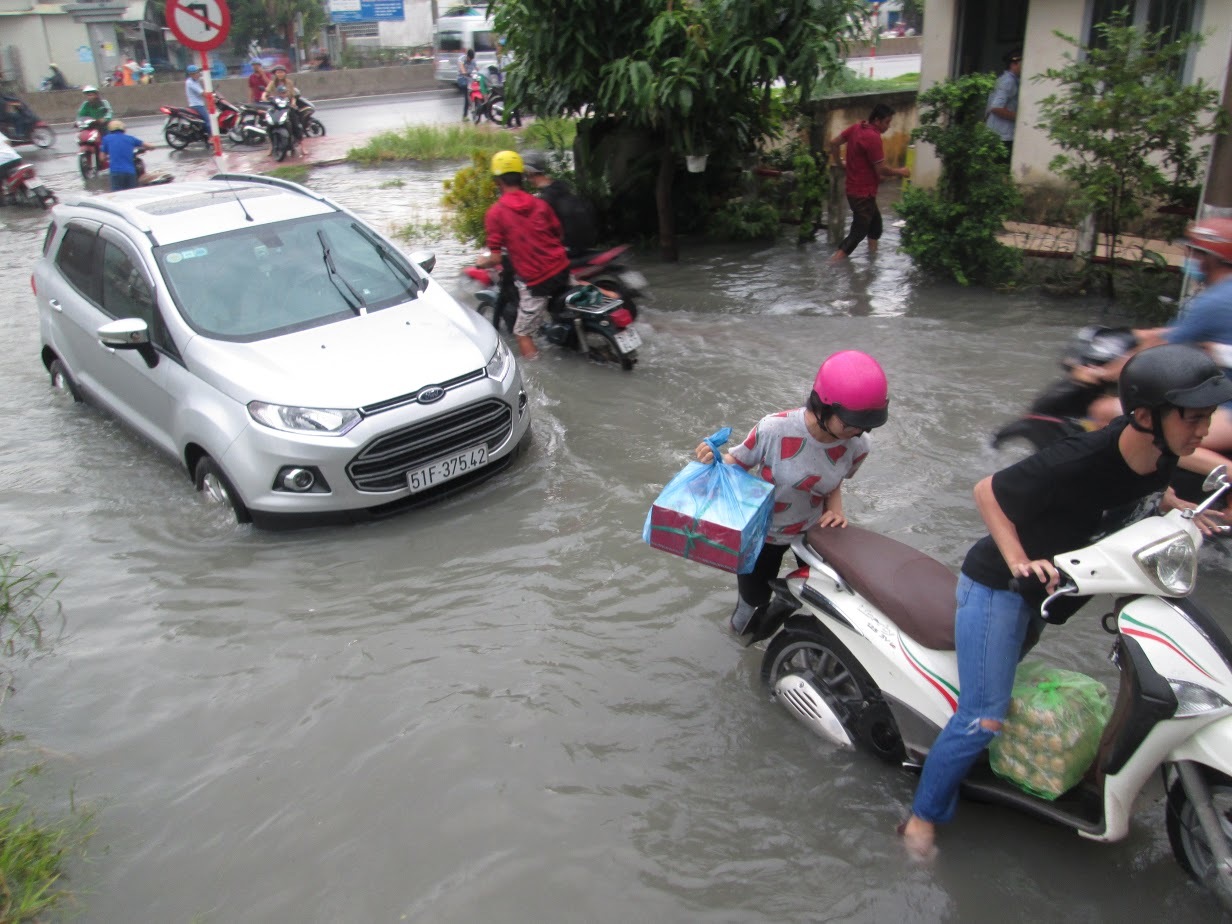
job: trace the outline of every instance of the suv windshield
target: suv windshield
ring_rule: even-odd
[[[399,254],[350,216],[334,214],[247,228],[158,248],[154,251],[180,312],[192,327],[204,335],[220,339],[257,340],[400,304],[417,296],[422,281]]]

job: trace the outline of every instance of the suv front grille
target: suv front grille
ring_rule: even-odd
[[[407,486],[406,476],[410,471],[435,460],[480,444],[486,444],[490,452],[507,439],[512,431],[513,409],[504,402],[494,397],[446,414],[385,434],[365,446],[347,466],[347,473],[356,488],[363,491],[393,491]]]

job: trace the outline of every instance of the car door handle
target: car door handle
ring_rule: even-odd
[[[49,306],[56,312],[62,312],[63,308],[59,301],[51,297],[48,302]]]

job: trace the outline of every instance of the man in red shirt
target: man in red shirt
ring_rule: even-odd
[[[570,285],[569,261],[562,239],[562,228],[556,215],[547,202],[529,194],[523,188],[524,161],[515,151],[500,151],[492,157],[492,170],[501,195],[485,216],[486,243],[490,254],[476,262],[481,268],[501,265],[503,254],[507,253],[516,275],[520,299],[517,318],[513,331],[523,358],[535,358],[538,352],[533,337],[543,322],[543,315],[549,300]]]
[[[251,102],[258,103],[263,101],[265,90],[269,82],[269,77],[264,70],[262,62],[254,59],[251,63],[252,72],[248,78],[248,84]]]
[[[846,170],[846,193],[853,217],[849,233],[829,262],[836,265],[846,259],[867,235],[870,253],[875,253],[882,230],[882,219],[875,199],[880,181],[891,176],[910,177],[908,168],[892,168],[885,164],[881,137],[887,130],[894,114],[894,110],[884,104],[877,104],[872,110],[868,119],[846,129],[830,143],[832,162],[840,163],[843,144],[847,147]]]

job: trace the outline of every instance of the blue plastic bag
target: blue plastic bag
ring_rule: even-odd
[[[691,462],[665,486],[648,513],[643,530],[643,540],[656,548],[727,571],[742,574],[751,572],[766,538],[773,510],[773,485],[721,460],[721,448],[729,439],[732,428],[724,428],[704,440],[714,452],[714,461],[709,464]]]

